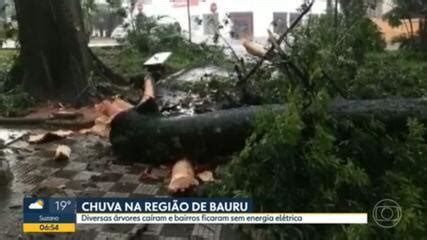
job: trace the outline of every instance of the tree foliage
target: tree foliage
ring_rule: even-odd
[[[215,185],[211,191],[211,195],[252,197],[257,211],[264,212],[366,212],[370,214],[378,201],[388,198],[393,199],[402,206],[404,213],[400,223],[396,228],[384,230],[369,219],[369,225],[336,226],[300,225],[261,226],[248,229],[254,239],[418,239],[427,234],[427,213],[425,209],[427,191],[425,187],[427,168],[427,151],[424,137],[426,133],[424,126],[415,119],[408,119],[407,126],[389,126],[374,119],[370,122],[332,119],[327,113],[326,106],[335,97],[360,98],[378,98],[386,96],[421,96],[425,94],[425,68],[414,70],[414,56],[401,53],[393,56],[383,52],[384,42],[378,30],[371,21],[362,17],[350,17],[338,14],[338,24],[334,29],[330,23],[336,21],[336,16],[328,15],[312,21],[297,30],[285,53],[276,55],[273,64],[277,70],[271,75],[279,99],[287,104],[288,112],[278,115],[272,115],[267,112],[259,118],[255,130],[241,153],[233,158],[232,162],[221,170],[221,182]],[[270,82],[258,77],[257,82]]]

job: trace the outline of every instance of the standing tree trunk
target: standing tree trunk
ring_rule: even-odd
[[[327,8],[328,13],[332,12],[333,6],[333,2],[332,1],[334,0],[327,0],[327,5],[326,10]]]
[[[80,0],[15,0],[16,9],[19,28],[19,38],[21,47],[20,60],[23,65],[21,82],[25,90],[37,98],[46,99],[52,99],[70,102],[86,100],[87,94],[86,89],[91,67],[91,59],[87,45],[88,40],[85,33],[82,10]]]

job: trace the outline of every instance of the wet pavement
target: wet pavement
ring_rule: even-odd
[[[48,130],[32,129],[28,130],[16,129],[6,129],[0,127],[0,220],[0,239],[117,239],[180,240],[190,239],[195,240],[212,240],[243,239],[234,227],[227,225],[78,225],[76,234],[39,234],[23,235],[22,230],[22,205],[24,196],[51,197],[130,197],[134,198],[153,197],[168,197],[166,188],[169,181],[169,172],[164,168],[149,166],[142,163],[126,164],[118,161],[112,152],[108,139],[93,135],[84,135],[76,133],[64,139],[42,144],[28,144],[28,134],[44,133]],[[191,115],[195,112],[205,112],[211,110],[199,106],[201,102],[207,101],[196,94],[170,90],[160,86],[157,92],[157,99],[162,107],[162,115]],[[174,77],[181,77],[178,82],[209,81],[213,75],[228,76],[226,70],[213,66],[206,66],[178,74]],[[65,145],[71,148],[71,155],[69,160],[58,161],[54,159],[55,151],[58,145]],[[216,103],[208,101],[208,106],[212,107]]]
[[[199,239],[238,239],[236,231],[224,225],[77,225],[77,232],[73,234],[39,234],[23,235],[22,230],[22,202],[24,196],[53,197],[133,197],[138,198],[158,196],[167,196],[166,186],[168,174],[167,170],[160,168],[155,169],[158,180],[146,177],[147,170],[154,169],[150,166],[139,163],[129,164],[118,164],[111,151],[109,142],[105,139],[91,135],[80,135],[76,134],[65,139],[44,144],[28,144],[24,137],[1,149],[0,160],[7,162],[13,177],[10,182],[0,187],[0,239],[137,239],[170,240]],[[70,160],[62,161],[54,160],[54,149],[61,144],[69,146],[72,151]]]

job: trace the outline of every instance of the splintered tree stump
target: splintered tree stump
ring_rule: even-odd
[[[148,163],[160,164],[172,160],[187,158],[197,161],[207,161],[214,156],[229,154],[242,149],[246,139],[252,132],[255,118],[263,112],[281,113],[287,110],[286,105],[267,105],[265,106],[254,106],[225,110],[188,117],[163,117],[151,114],[141,114],[134,111],[128,111],[120,113],[114,118],[111,124],[110,140],[114,151],[123,159]],[[423,122],[427,122],[427,99],[382,99],[378,100],[365,100],[337,101],[330,103],[329,112],[336,119],[348,119],[356,121],[368,121],[372,119],[379,120],[394,128],[404,128],[408,118],[416,118]]]

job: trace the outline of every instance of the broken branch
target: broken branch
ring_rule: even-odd
[[[287,36],[300,22],[303,18],[311,9],[314,4],[314,0],[313,0],[303,8],[303,10],[299,16],[294,20],[289,28],[281,35],[277,41],[280,47],[281,42],[285,40]],[[239,85],[246,85],[247,80],[254,74],[257,72],[257,71],[262,65],[268,56],[274,51],[275,47],[271,46],[268,50],[265,56],[258,61],[254,66],[240,81]]]

